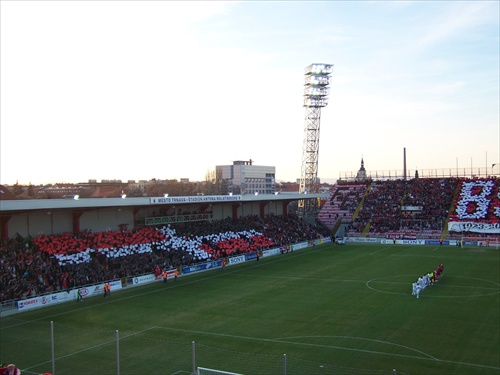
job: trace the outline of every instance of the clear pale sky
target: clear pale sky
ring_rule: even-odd
[[[406,148],[408,169],[491,168],[500,168],[499,1],[371,1],[367,2],[259,1],[240,2],[150,1],[1,1],[1,124],[0,184],[28,183],[85,182],[89,179],[177,179],[204,180],[208,171],[237,160],[253,160],[255,165],[275,166],[277,181],[294,181],[300,176],[305,112],[303,106],[304,68],[312,63],[334,64],[329,105],[322,109],[318,176],[323,180],[335,181],[341,172],[358,170],[362,156],[367,170],[403,170],[403,148]]]

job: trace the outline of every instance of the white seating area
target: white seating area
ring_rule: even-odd
[[[89,249],[76,253],[60,254],[54,254],[60,265],[85,263],[90,261],[91,257],[90,253],[98,252],[108,258],[114,258],[127,256],[135,254],[150,253],[155,249],[159,251],[175,251],[182,250],[187,252],[193,256],[204,261],[211,260],[214,256],[214,250],[207,246],[203,246],[203,240],[205,239],[214,243],[218,243],[243,237],[250,238],[257,236],[262,236],[262,233],[252,230],[237,232],[230,231],[222,233],[199,236],[187,237],[177,235],[176,230],[172,228],[168,225],[158,230],[164,235],[164,239],[142,244],[125,245],[113,248]],[[269,241],[262,245],[267,245]]]

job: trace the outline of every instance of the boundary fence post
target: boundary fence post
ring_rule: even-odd
[[[51,350],[51,354],[52,370],[52,374],[54,375],[56,374],[55,369],[55,359],[54,340],[54,332],[53,321],[50,321],[50,332]]]
[[[192,374],[195,375],[196,373],[195,355],[195,341],[192,341]]]
[[[117,371],[117,375],[120,375],[120,360],[119,343],[119,332],[120,331],[116,330],[116,361]]]

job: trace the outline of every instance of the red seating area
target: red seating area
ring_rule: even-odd
[[[90,232],[83,232],[76,235],[72,233],[64,233],[60,235],[51,235],[47,236],[42,234],[34,238],[33,242],[38,249],[50,255],[62,255],[82,252],[90,248],[95,250],[107,248],[115,248],[132,245],[149,243],[165,239],[165,237],[161,232],[151,228],[143,228],[137,231],[128,230],[126,231],[120,231],[100,232],[96,233]]]
[[[106,256],[112,257],[130,255],[141,250],[131,249],[136,245],[147,245],[149,253],[159,246],[149,246],[155,244],[162,244],[161,248],[165,249],[165,241],[171,237],[164,232],[153,228],[146,227],[139,230],[113,231],[95,233],[88,231],[77,233],[64,233],[60,235],[48,235],[41,234],[32,240],[36,249],[51,256],[58,256],[59,262],[63,261],[60,256],[66,256],[64,260],[78,263],[90,260],[88,253],[85,257],[74,257],[75,255],[87,253],[91,250],[100,252]],[[287,217],[272,217],[266,218],[267,223],[259,222],[257,218],[244,218],[240,223],[236,222],[230,225],[238,226],[243,223],[261,226],[265,225],[267,232],[267,236],[259,235],[245,235],[239,238],[219,240],[214,244],[205,244],[198,249],[219,258],[222,254],[229,255],[236,253],[254,252],[255,250],[300,241],[300,239],[319,235],[310,228],[298,222],[295,218]],[[181,248],[193,238],[192,227],[180,237],[185,237],[186,242],[181,241],[175,246],[167,245],[174,249]],[[105,249],[126,249],[122,251],[108,253],[100,251]],[[198,229],[205,226],[198,223]],[[211,229],[208,225],[206,229]]]
[[[351,185],[336,185],[333,189],[333,191],[330,197],[325,203],[318,215],[318,219],[331,230],[339,219],[345,224],[352,222],[352,216],[359,204],[366,189],[366,184],[353,184]]]
[[[220,241],[212,245],[206,244],[201,244],[200,249],[212,255],[212,258],[217,259],[226,256],[230,256],[236,253],[251,253],[261,249],[276,246],[275,242],[263,235],[256,235],[258,236],[253,236],[249,239],[245,238],[236,238]]]

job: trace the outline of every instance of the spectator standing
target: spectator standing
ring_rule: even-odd
[[[110,285],[109,283],[105,283],[103,288],[104,290],[104,296],[105,298],[109,296],[110,296]]]

